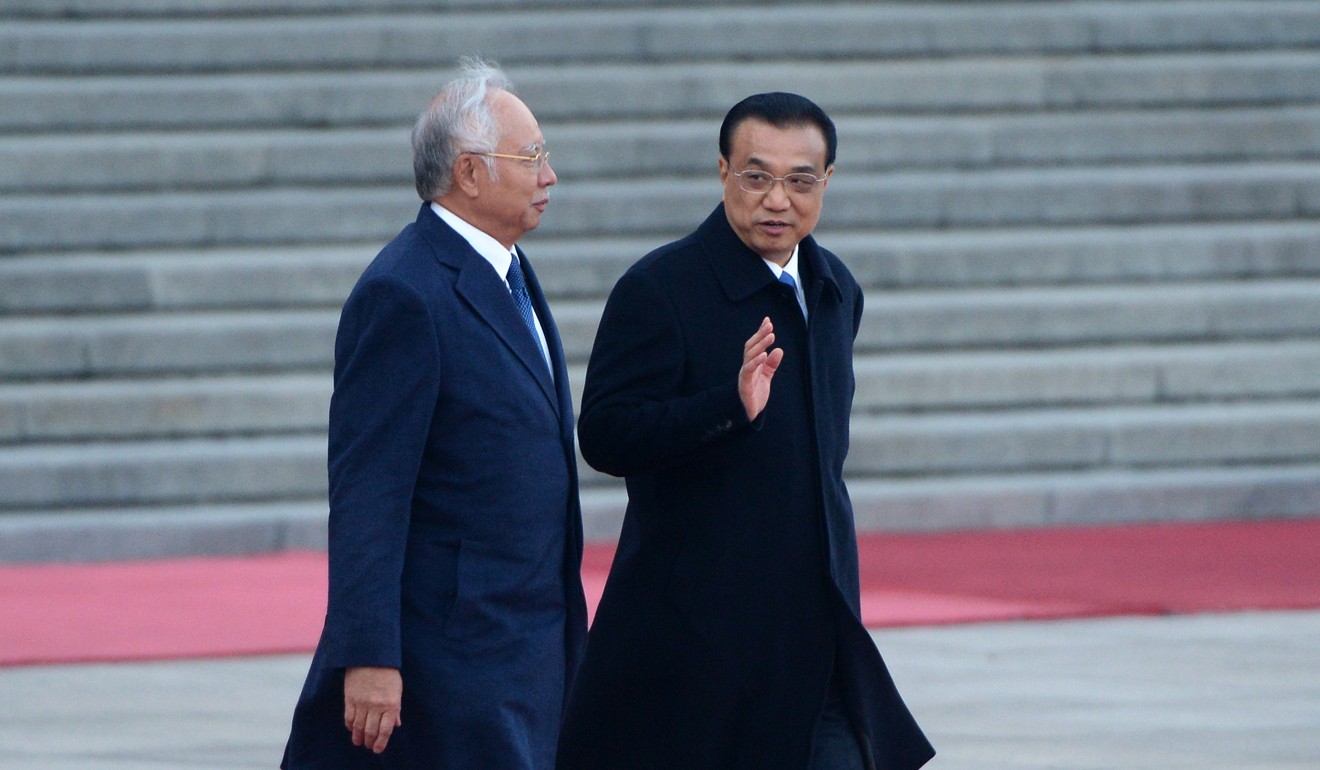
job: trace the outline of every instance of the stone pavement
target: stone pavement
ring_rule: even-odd
[[[934,770],[1191,770],[1314,770],[1320,766],[1320,610],[966,625],[879,630],[874,634],[912,708],[941,753],[928,767]],[[307,659],[295,656],[126,664],[0,668],[0,767],[4,770],[237,770],[276,767]]]

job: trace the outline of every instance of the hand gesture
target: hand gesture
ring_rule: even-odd
[[[346,670],[344,679],[345,725],[351,732],[353,745],[366,747],[378,755],[383,752],[395,728],[401,725],[402,678],[398,669],[374,667],[351,667]]]
[[[743,364],[739,373],[738,391],[749,420],[755,420],[769,400],[771,381],[783,357],[783,350],[779,348],[769,350],[774,341],[773,323],[766,316],[758,329],[745,345]]]

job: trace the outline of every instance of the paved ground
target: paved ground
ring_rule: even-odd
[[[875,635],[913,709],[941,753],[929,767],[936,770],[1149,769],[1315,770],[1320,767],[1320,612],[1309,611],[970,625],[886,630]],[[306,663],[305,655],[199,661],[0,669],[0,768],[7,770],[177,770],[275,768]]]

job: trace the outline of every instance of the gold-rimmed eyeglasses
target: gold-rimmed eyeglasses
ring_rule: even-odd
[[[518,160],[522,161],[534,171],[539,172],[548,162],[550,155],[549,150],[543,150],[533,155],[513,154],[490,152],[473,152],[467,153],[483,157],[500,158]]]
[[[767,172],[754,169],[746,169],[741,172],[732,172],[738,180],[739,187],[746,192],[757,194],[764,194],[769,192],[777,182],[782,182],[786,191],[796,194],[805,195],[814,192],[825,179],[809,173],[801,172],[788,174],[782,177],[776,177]]]

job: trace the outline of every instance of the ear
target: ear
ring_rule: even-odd
[[[728,162],[722,155],[719,159],[719,171],[721,183],[722,185],[726,183],[730,171],[730,167]]]
[[[478,169],[477,166],[482,163],[476,156],[469,154],[464,154],[459,156],[454,165],[453,172],[453,186],[471,198],[477,198],[480,192],[479,174],[484,173],[485,169]]]

